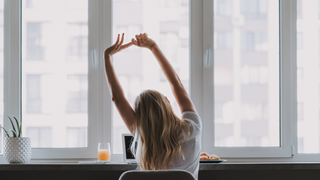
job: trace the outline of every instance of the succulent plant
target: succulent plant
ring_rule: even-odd
[[[9,133],[11,130],[12,134],[12,137],[21,137],[22,135],[22,122],[20,122],[20,125],[16,117],[13,117],[14,121],[15,119],[16,127],[14,124],[13,120],[8,116],[9,119],[11,123],[13,129],[10,129]],[[5,132],[7,137],[11,137],[8,132],[5,128],[1,127],[4,131]]]

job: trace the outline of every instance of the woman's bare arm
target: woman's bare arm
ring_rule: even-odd
[[[155,56],[170,84],[172,88],[173,93],[177,101],[179,106],[182,113],[185,111],[191,111],[196,112],[196,110],[191,99],[185,89],[179,77],[171,65],[158,46],[153,40],[147,37],[147,34],[143,33],[145,34],[136,35],[136,39],[132,39],[132,43],[140,47],[145,47],[151,50],[154,55]]]
[[[135,113],[125,97],[123,90],[115,73],[114,70],[111,60],[111,56],[116,53],[132,45],[133,44],[132,42],[122,45],[124,36],[124,34],[122,34],[122,38],[120,43],[119,40],[119,36],[121,35],[118,35],[117,42],[113,45],[106,49],[104,53],[105,65],[105,69],[108,82],[112,97],[112,100],[115,104],[122,118],[132,135],[134,135],[135,127],[136,122]]]

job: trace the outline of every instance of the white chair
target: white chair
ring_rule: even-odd
[[[122,174],[119,179],[120,180],[196,180],[193,175],[189,172],[184,170],[132,170],[122,173]]]

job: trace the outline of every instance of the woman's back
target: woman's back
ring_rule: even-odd
[[[181,134],[180,140],[181,148],[182,155],[177,155],[173,160],[172,164],[169,169],[179,169],[186,170],[193,174],[196,179],[198,179],[199,162],[201,150],[201,127],[202,129],[201,119],[197,113],[191,111],[187,111],[183,113],[182,114],[182,120],[188,122],[188,130],[183,130]],[[139,161],[141,153],[141,143],[138,143],[137,151],[136,154],[136,158],[139,164]],[[139,135],[137,134],[137,139],[140,139]],[[187,141],[186,142],[186,137],[188,137]]]

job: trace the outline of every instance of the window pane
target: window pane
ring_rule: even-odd
[[[187,90],[189,89],[189,0],[137,0],[133,1],[113,0],[113,39],[118,34],[125,33],[125,42],[129,42],[137,34],[146,32],[160,47],[176,71],[179,75],[182,82]],[[181,115],[178,105],[174,98],[169,85],[156,60],[151,53],[147,49],[143,49],[136,47],[131,47],[114,56],[113,61],[115,69],[127,98],[132,106],[136,97],[145,89],[155,89],[167,96],[179,118]],[[122,153],[122,145],[121,134],[129,132],[123,122],[115,107],[113,107],[113,153]],[[130,16],[124,16],[123,13],[130,14]]]
[[[32,147],[52,147],[52,137],[51,127],[27,127],[26,130],[26,136],[29,137],[30,137],[31,141]]]
[[[4,57],[3,52],[3,48],[4,40],[3,42],[4,36],[3,37],[4,27],[4,22],[3,18],[4,14],[4,0],[0,0],[0,127],[2,127],[3,125],[3,63],[3,57]],[[0,128],[0,154],[2,154],[2,148],[3,130]]]
[[[297,104],[297,111],[298,143],[298,153],[320,153],[320,95],[320,55],[319,57],[320,49],[320,24],[319,26],[320,1],[299,0],[297,6],[298,15],[297,18]]]
[[[280,142],[279,129],[279,23],[279,2],[275,0],[214,0],[214,86],[215,142],[215,147],[278,147]]]
[[[88,81],[88,62],[87,58],[88,50],[88,2],[85,0],[67,0],[63,1],[49,0],[22,0],[22,94],[23,102],[22,107],[23,129],[27,136],[31,137],[33,147],[44,148],[87,147],[87,134],[79,132],[77,138],[73,138],[78,132],[70,132],[74,128],[79,128],[86,133],[88,122],[87,105]]]

